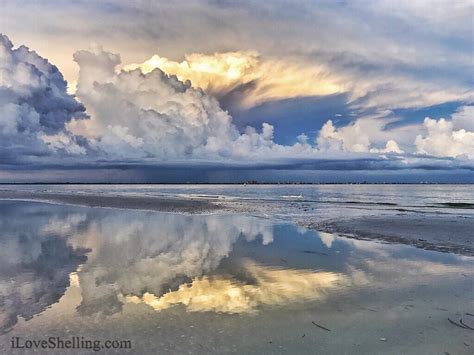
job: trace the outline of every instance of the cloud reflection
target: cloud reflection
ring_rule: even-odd
[[[122,308],[121,294],[140,296],[147,292],[160,296],[170,290],[177,290],[183,284],[209,273],[215,272],[222,260],[228,258],[232,251],[233,246],[240,238],[248,242],[255,241],[264,245],[271,243],[273,239],[273,227],[270,222],[262,219],[232,215],[219,216],[213,215],[205,216],[115,211],[102,218],[94,224],[97,246],[88,245],[93,249],[89,261],[78,274],[81,287],[83,300],[78,309],[81,314],[91,314],[99,312],[106,314],[118,312]]]
[[[82,248],[75,248],[70,245],[64,235],[58,235],[51,229],[45,227],[48,220],[59,221],[61,213],[57,214],[58,210],[53,213],[48,206],[44,206],[43,213],[34,213],[35,209],[30,205],[17,206],[12,202],[0,204],[0,333],[7,332],[17,323],[19,318],[28,319],[41,312],[59,300],[69,285],[69,274],[77,269],[78,265],[86,261],[86,250]],[[28,217],[28,224],[24,219]],[[40,229],[44,231],[39,234]]]
[[[148,292],[141,297],[133,296],[124,296],[125,302],[137,304],[144,303],[150,306],[158,312],[179,304],[185,305],[186,310],[193,312],[200,311],[212,311],[226,313],[256,313],[261,305],[284,305],[297,302],[308,301],[324,298],[329,290],[346,283],[347,279],[342,275],[337,273],[308,270],[286,269],[260,265],[250,260],[246,260],[243,264],[244,269],[252,279],[252,283],[246,283],[231,276],[205,276],[194,278],[191,283],[183,283],[177,290],[166,293],[160,297]]]

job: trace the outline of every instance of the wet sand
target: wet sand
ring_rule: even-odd
[[[474,219],[470,217],[462,217],[454,215],[432,214],[426,214],[422,216],[404,213],[400,214],[387,214],[376,216],[363,216],[348,218],[335,218],[331,219],[306,216],[302,219],[296,218],[293,222],[309,229],[338,234],[346,237],[365,240],[378,240],[386,242],[411,245],[419,248],[444,252],[450,252],[465,255],[474,255]],[[240,213],[258,215],[261,207],[261,202],[256,203],[248,201],[244,203],[238,202],[213,201],[203,198],[175,198],[160,196],[137,196],[93,194],[78,194],[31,191],[0,190],[0,199],[8,199],[42,201],[83,206],[146,210],[196,214],[217,212],[222,213]]]
[[[219,207],[211,202],[204,200],[193,199],[193,200],[149,196],[147,197],[102,195],[54,193],[48,192],[0,190],[0,199],[28,200],[59,203],[92,207],[101,207],[145,210],[169,212],[196,213],[204,213],[219,209]]]
[[[355,218],[316,222],[310,222],[305,225],[309,228],[330,233],[334,233],[348,237],[360,239],[379,240],[387,242],[406,244],[425,249],[443,252],[451,252],[464,255],[474,255],[474,220],[469,217],[462,218],[446,215],[426,215],[422,217],[406,214],[400,215],[367,216]]]

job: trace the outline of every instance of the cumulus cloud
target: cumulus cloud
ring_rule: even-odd
[[[383,139],[391,133],[382,131],[386,123],[380,119],[359,119],[353,123],[339,128],[334,127],[332,120],[328,120],[323,126],[320,131],[317,139],[317,143],[320,150],[327,152],[381,153],[395,153],[399,154],[403,153],[394,139],[388,139],[385,144],[385,148],[381,148],[371,147],[374,139],[379,143]]]
[[[387,124],[396,121],[374,117],[362,118],[341,127],[335,127],[332,121],[328,120],[323,126],[317,139],[317,146],[321,152],[346,152],[382,154],[391,153],[398,155],[415,154],[422,156],[461,158],[474,159],[474,132],[468,129],[472,126],[474,120],[473,111],[473,106],[464,106],[448,120],[443,118],[437,120],[426,117],[423,124],[413,124],[408,126],[386,129]],[[403,146],[408,148],[407,151],[401,149],[397,140],[403,140]],[[405,159],[406,162],[414,162],[413,159]]]
[[[404,151],[400,149],[397,143],[397,142],[392,139],[391,139],[386,143],[385,148],[382,149],[372,148],[370,150],[371,153],[395,153],[400,154],[404,153]]]
[[[76,139],[65,131],[65,124],[72,119],[84,119],[85,107],[66,92],[67,84],[62,75],[56,67],[33,51],[24,46],[14,48],[12,43],[5,35],[0,35],[0,149],[7,162],[18,158],[42,155],[48,155],[50,151],[47,146],[51,144],[54,150],[64,150],[71,154],[84,152],[77,144]]]
[[[87,107],[92,120],[85,122],[85,131],[93,133],[89,137],[93,146],[113,157],[135,157],[139,158],[156,157],[172,159],[189,157],[193,155],[197,149],[213,149],[218,151],[226,148],[221,141],[231,142],[239,134],[232,125],[230,116],[220,108],[218,102],[212,97],[204,94],[202,90],[191,88],[190,82],[181,82],[174,76],[169,76],[160,70],[155,70],[145,75],[138,70],[116,73],[115,68],[120,62],[120,57],[99,49],[94,52],[82,51],[76,53],[74,57],[80,68],[80,74],[77,93],[81,100]],[[216,138],[212,147],[206,146],[210,137]],[[74,125],[69,128],[74,131]]]
[[[74,57],[81,69],[77,89],[77,95],[86,106],[91,119],[82,121],[75,120],[68,124],[68,129],[75,134],[86,136],[91,147],[105,154],[111,159],[153,159],[158,160],[203,159],[222,160],[260,159],[302,156],[309,156],[317,152],[307,141],[301,141],[292,146],[283,146],[273,142],[273,126],[264,123],[260,132],[249,126],[242,135],[233,124],[231,116],[221,108],[218,101],[200,88],[194,88],[189,80],[184,82],[174,75],[168,75],[158,68],[145,73],[138,69],[126,71],[116,71],[116,67],[120,64],[120,56],[103,51],[100,47],[92,51],[78,51]]]
[[[439,120],[425,118],[423,126],[426,132],[417,136],[415,142],[417,152],[421,154],[427,154],[435,156],[454,157],[466,157],[470,159],[474,159],[474,132],[468,131],[463,128],[458,130],[454,130],[454,123],[458,124],[457,120],[448,121],[443,118]]]

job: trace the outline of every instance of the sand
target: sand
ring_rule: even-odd
[[[404,215],[391,215],[371,216],[319,222],[307,222],[307,227],[313,229],[359,239],[381,240],[388,242],[407,244],[429,250],[434,250],[444,252],[451,252],[466,255],[474,255],[474,220],[468,217],[462,218],[449,215],[437,215],[415,216],[408,214]]]
[[[30,200],[37,201],[61,203],[84,206],[147,210],[169,212],[196,213],[207,213],[220,208],[211,202],[204,200],[193,199],[193,200],[149,196],[145,197],[131,196],[96,195],[90,194],[73,194],[45,192],[0,190],[0,199]]]

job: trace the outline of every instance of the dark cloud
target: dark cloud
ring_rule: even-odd
[[[0,97],[0,139],[1,159],[3,163],[16,160],[33,159],[53,153],[48,147],[43,137],[53,136],[59,134],[64,134],[65,124],[73,119],[85,119],[85,107],[72,96],[67,93],[67,84],[57,67],[24,46],[15,49],[9,39],[5,35],[0,35],[0,70],[1,74]],[[75,137],[69,136],[70,146],[75,145]]]

